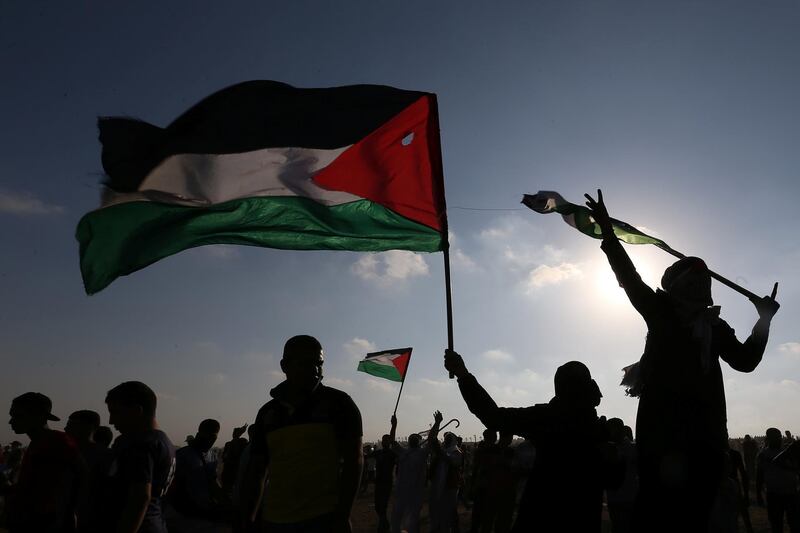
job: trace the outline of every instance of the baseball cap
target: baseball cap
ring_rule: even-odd
[[[52,414],[52,403],[49,397],[41,393],[35,392],[27,392],[17,397],[12,400],[12,408],[15,406],[37,414],[46,415],[47,420],[54,421],[59,421],[60,419]]]

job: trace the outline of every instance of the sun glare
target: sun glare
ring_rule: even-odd
[[[630,305],[623,288],[619,286],[618,282],[611,268],[607,262],[599,262],[591,267],[595,274],[594,279],[595,294],[598,300],[604,304],[616,308],[623,306]],[[637,270],[644,281],[655,289],[655,287],[652,283],[654,270],[645,261],[637,260],[636,264]]]

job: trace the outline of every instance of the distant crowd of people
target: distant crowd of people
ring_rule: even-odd
[[[25,453],[17,442],[4,451],[4,521],[11,533],[166,533],[233,531],[237,533],[349,533],[352,506],[362,486],[365,460],[374,465],[366,470],[366,482],[373,482],[379,532],[419,532],[422,507],[427,502],[431,533],[459,532],[458,505],[466,500],[472,507],[471,532],[600,532],[604,497],[615,533],[735,532],[739,517],[751,529],[747,509],[753,476],[757,501],[766,503],[773,532],[782,531],[785,520],[791,531],[800,532],[799,443],[770,427],[760,452],[753,438],[745,437],[741,453],[729,446],[725,398],[720,360],[741,373],[754,370],[764,354],[771,320],[779,307],[773,294],[753,300],[759,318],[745,342],[740,342],[712,302],[710,272],[700,258],[682,258],[665,271],[659,291],[651,289],[642,280],[616,237],[600,191],[596,200],[587,195],[587,205],[602,234],[602,247],[625,293],[648,326],[647,340],[639,362],[627,368],[624,382],[630,395],[640,398],[635,433],[618,418],[607,419],[596,412],[603,396],[589,369],[579,361],[564,362],[554,374],[554,398],[529,407],[499,407],[454,350],[445,350],[444,367],[456,380],[465,405],[487,427],[483,442],[472,451],[451,431],[440,436],[443,416],[435,411],[430,431],[409,435],[405,446],[396,440],[397,419],[393,416],[379,450],[363,451],[361,412],[347,393],[323,384],[323,348],[316,338],[302,334],[286,341],[280,365],[286,379],[270,391],[271,398],[257,413],[252,424],[237,427],[222,452],[221,465],[210,455],[221,428],[216,420],[206,419],[178,452],[156,421],[156,395],[146,384],[130,381],[110,389],[105,397],[110,423],[120,434],[109,448],[110,432],[100,426],[100,415],[89,410],[72,413],[63,432],[47,427],[54,420],[50,398],[34,391],[14,398],[10,410],[12,430],[31,438]],[[525,440],[520,446],[510,446],[515,436]]]

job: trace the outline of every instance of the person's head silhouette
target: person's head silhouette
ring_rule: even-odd
[[[776,428],[772,427],[766,430],[766,443],[767,447],[777,449],[781,448],[782,444],[782,435],[780,430]]]
[[[47,427],[47,421],[59,421],[60,419],[51,413],[52,407],[52,403],[50,399],[43,394],[36,392],[28,392],[13,399],[9,413],[10,417],[9,423],[13,431],[17,434],[26,434],[30,435],[40,433]]]
[[[382,437],[381,441],[381,445],[383,449],[387,450],[391,447],[392,441],[391,436],[385,433]]]
[[[695,257],[684,257],[674,263],[665,270],[661,280],[661,285],[664,291],[674,298],[682,302],[702,307],[713,306],[713,300],[711,294],[711,277],[708,268],[702,259]]]
[[[285,344],[283,354],[280,364],[282,370],[286,376],[287,382],[295,389],[309,392],[315,389],[323,377],[322,369],[324,361],[322,346],[316,338],[306,335],[300,335],[290,338]]]
[[[609,435],[611,441],[618,444],[623,442],[626,438],[626,432],[624,423],[621,419],[617,418],[612,418],[607,420],[607,428]]]
[[[100,424],[100,416],[97,412],[90,410],[80,410],[72,413],[69,417],[66,425],[64,431],[80,443],[88,443],[93,442],[93,438],[96,431]]]
[[[104,448],[108,448],[111,444],[113,440],[113,433],[109,427],[105,426],[101,426],[97,428],[94,434],[94,440],[96,444]]]
[[[154,429],[156,425],[155,418],[157,403],[156,395],[148,386],[143,383],[135,381],[129,381],[116,386],[107,393],[105,402],[108,408],[110,417],[109,421],[122,435]]]
[[[497,431],[488,428],[483,431],[483,442],[489,445],[494,444],[497,440]]]
[[[212,448],[218,437],[220,426],[219,422],[213,419],[204,419],[199,425],[198,430],[191,444],[194,448],[202,452],[207,452]]]
[[[408,441],[409,448],[419,448],[420,446],[421,441],[421,437],[419,434],[415,433],[409,436]]]
[[[595,407],[599,405],[602,395],[596,382],[591,377],[589,369],[582,363],[578,361],[570,361],[560,366],[557,370],[554,377],[555,394],[556,398],[573,407]]]

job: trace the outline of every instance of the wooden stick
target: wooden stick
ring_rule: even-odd
[[[443,251],[444,263],[445,288],[446,290],[446,305],[447,325],[448,347],[449,350],[454,350],[453,327],[452,297],[451,290],[450,266],[449,249],[449,241]],[[454,374],[450,373],[448,378],[453,379],[454,378]]]

